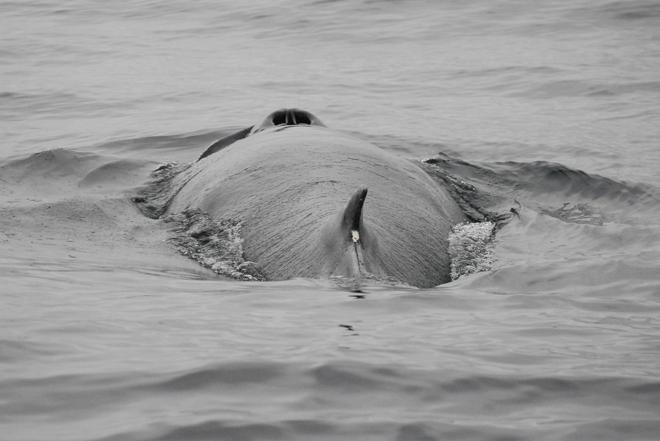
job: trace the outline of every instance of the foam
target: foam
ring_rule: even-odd
[[[170,215],[163,220],[174,225],[173,236],[170,241],[180,253],[194,260],[218,274],[240,280],[252,281],[265,279],[260,273],[255,263],[244,259],[241,234],[241,222],[229,219],[223,219],[218,222],[199,210],[186,210],[180,213]]]
[[[479,272],[491,270],[493,262],[493,240],[495,232],[495,224],[488,221],[487,222],[465,223],[459,224],[453,227],[452,231],[449,235],[449,253],[451,260],[451,269],[450,276],[453,281],[463,276]]]

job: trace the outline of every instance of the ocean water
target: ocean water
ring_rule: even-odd
[[[660,3],[656,1],[473,1],[295,0],[239,2],[30,0],[0,2],[0,419],[1,441],[50,440],[656,440],[660,439],[660,52]],[[243,282],[220,277],[173,250],[167,224],[143,216],[129,198],[161,163],[193,161],[209,144],[281,107],[299,107],[317,114],[327,126],[351,133],[410,159],[424,160],[433,173],[475,196],[491,211],[512,216],[496,233],[488,267],[432,289],[368,285],[359,296],[324,280]]]

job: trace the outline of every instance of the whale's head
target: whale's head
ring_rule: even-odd
[[[197,160],[200,160],[217,152],[239,140],[255,134],[261,132],[271,129],[276,130],[280,130],[292,127],[308,126],[313,126],[326,127],[316,116],[309,112],[304,110],[293,108],[283,108],[275,111],[268,115],[261,123],[241,130],[235,133],[229,135],[217,141],[207,149]]]
[[[275,111],[270,114],[259,124],[252,127],[250,134],[254,134],[274,127],[280,128],[284,128],[296,126],[317,126],[326,127],[316,116],[309,112],[304,110],[293,108],[284,108]]]

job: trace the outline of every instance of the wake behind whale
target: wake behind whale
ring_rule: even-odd
[[[182,167],[165,167],[156,173],[154,181],[141,192],[136,201],[146,215],[172,219],[195,240],[197,257],[215,251],[234,263],[233,268],[247,277],[276,280],[298,277],[344,277],[355,280],[365,276],[396,281],[419,287],[431,287],[450,280],[449,234],[453,226],[467,220],[466,215],[441,182],[432,179],[420,165],[397,156],[369,143],[326,127],[311,113],[295,109],[284,109],[273,113],[259,125],[242,130],[215,143],[206,150],[195,163]]]

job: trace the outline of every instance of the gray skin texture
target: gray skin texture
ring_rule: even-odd
[[[243,248],[246,260],[254,261],[269,281],[300,277],[321,278],[335,276],[357,277],[356,271],[369,273],[377,278],[392,279],[417,287],[430,287],[449,281],[448,235],[452,226],[466,220],[464,214],[442,185],[431,178],[415,163],[388,152],[370,143],[319,125],[294,125],[269,128],[247,136],[201,159],[175,178],[174,186],[180,189],[171,201],[168,212],[178,212],[188,209],[200,209],[215,219],[234,219],[242,222]],[[361,212],[359,254],[342,219],[350,198],[363,188],[369,189]],[[360,265],[356,267],[355,255],[360,256]]]

